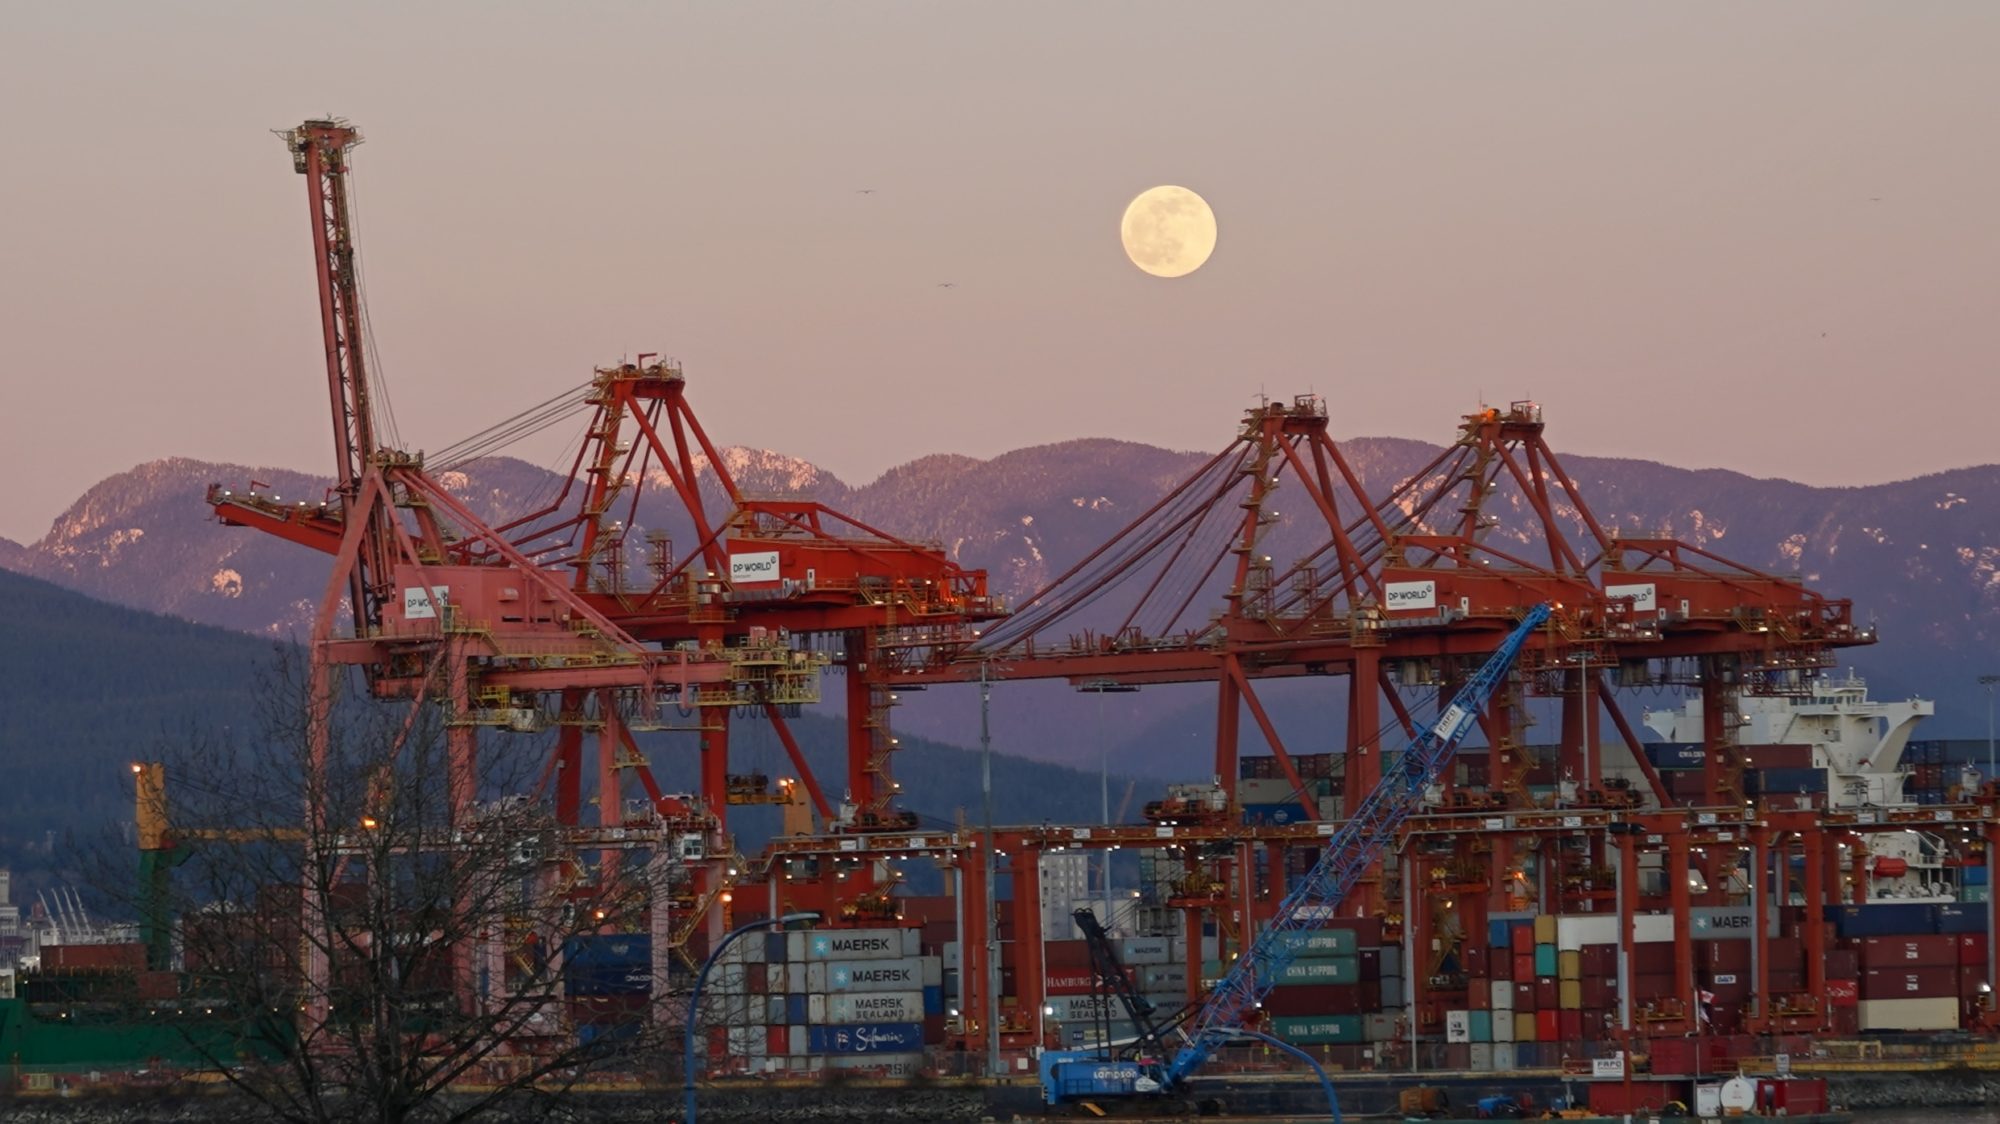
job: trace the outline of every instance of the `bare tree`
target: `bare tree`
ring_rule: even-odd
[[[655,1073],[662,1050],[678,1050],[681,1008],[670,1005],[661,979],[643,996],[633,981],[595,979],[608,969],[579,954],[614,933],[656,931],[683,878],[667,828],[647,814],[618,830],[565,828],[535,795],[548,747],[539,736],[481,737],[475,754],[450,732],[477,719],[428,701],[317,698],[295,656],[274,673],[258,738],[195,738],[163,755],[166,783],[142,790],[141,819],[161,826],[136,905],[150,924],[171,918],[186,982],[180,1005],[208,1018],[189,1039],[212,1070],[280,1120],[459,1121],[526,1098],[559,1094],[584,1077],[608,1072]]]

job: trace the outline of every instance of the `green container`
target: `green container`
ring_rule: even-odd
[[[1990,887],[1985,885],[1966,885],[1960,887],[1959,901],[1969,903],[1984,903],[1989,901]]]
[[[1308,984],[1313,985],[1358,983],[1359,977],[1358,957],[1346,956],[1300,958],[1285,967],[1278,975],[1274,983],[1280,985]]]
[[[1557,947],[1552,944],[1539,944],[1534,947],[1535,976],[1543,978],[1555,978],[1558,974],[1559,960]]]
[[[1354,956],[1358,951],[1358,934],[1351,928],[1324,928],[1315,930],[1297,930],[1277,934],[1278,944],[1301,957]]]
[[[1365,1042],[1364,1019],[1359,1015],[1323,1015],[1319,1016],[1279,1017],[1272,1019],[1273,1029],[1277,1037],[1294,1044],[1337,1044],[1360,1043]]]
[[[1468,1012],[1469,1016],[1469,1040],[1476,1043],[1484,1043],[1492,1041],[1492,1011],[1485,1009],[1473,1009]]]

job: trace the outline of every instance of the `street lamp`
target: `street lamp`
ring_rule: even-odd
[[[1996,685],[2000,685],[2000,675],[1988,674],[1979,677],[1978,682],[1988,690],[1988,770],[1985,779],[1990,783],[1996,779],[1995,756],[1994,698]]]
[[[684,1038],[684,1124],[696,1124],[697,1114],[695,1075],[696,1070],[695,1051],[698,1012],[704,984],[711,967],[738,938],[752,931],[775,926],[781,928],[794,924],[809,924],[821,920],[820,912],[806,911],[753,921],[738,927],[727,934],[705,960],[697,974],[688,1002]]]

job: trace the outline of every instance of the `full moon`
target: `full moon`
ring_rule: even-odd
[[[1180,278],[1203,266],[1213,252],[1217,238],[1217,225],[1213,211],[1200,195],[1184,187],[1166,185],[1150,188],[1133,199],[1124,212],[1120,233],[1123,246],[1132,263],[1147,274],[1163,278]]]

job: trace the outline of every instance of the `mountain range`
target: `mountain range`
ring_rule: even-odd
[[[1625,459],[1571,456],[1563,464],[1605,527],[1662,532],[1759,569],[1798,575],[1829,596],[1852,598],[1858,619],[1879,624],[1880,643],[1846,653],[1846,662],[1869,677],[1877,697],[1916,695],[1939,700],[1939,715],[1926,730],[1936,736],[1983,734],[1987,699],[1976,678],[2000,667],[2000,466],[1982,466],[1867,487],[1831,488]],[[718,452],[746,495],[816,499],[886,532],[942,544],[963,564],[988,569],[994,591],[1018,602],[1114,534],[1208,457],[1104,438],[1020,449],[988,460],[942,454],[910,461],[863,485],[851,485],[808,462],[767,450],[731,446]],[[303,636],[328,572],[325,558],[290,544],[214,522],[201,499],[210,482],[239,487],[254,478],[279,495],[318,500],[327,480],[285,470],[171,459],[141,465],[92,487],[34,544],[0,541],[0,565],[106,601],[273,639]],[[997,686],[992,714],[995,745],[1051,760],[1165,776],[1203,776],[1211,767],[1212,687],[1150,688],[1139,694],[1082,697],[1058,683]],[[563,486],[560,476],[523,461],[501,457],[473,462],[441,478],[484,517],[517,514],[548,502]],[[977,690],[936,690],[908,702],[896,717],[903,730],[966,746],[978,738]],[[1430,462],[1439,447],[1407,439],[1357,438],[1340,445],[1367,492],[1378,495]],[[1331,749],[1336,722],[1309,685],[1285,684],[1269,696],[1290,749]],[[651,486],[634,522],[691,545],[693,529],[662,498],[669,490]],[[1540,533],[1502,510],[1501,546],[1531,558]],[[1578,514],[1559,503],[1558,516],[1580,533]],[[697,465],[707,492],[719,494],[712,471]]]

